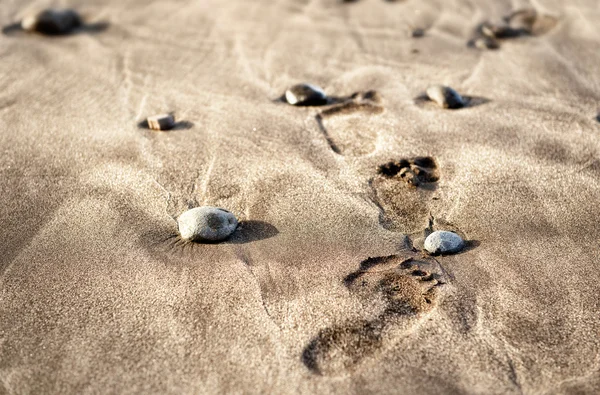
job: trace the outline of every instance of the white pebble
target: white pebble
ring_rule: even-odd
[[[458,252],[463,249],[465,244],[462,238],[457,233],[446,231],[435,231],[426,238],[424,243],[424,247],[430,254],[442,254]]]
[[[215,207],[205,206],[191,209],[181,214],[178,219],[178,224],[181,237],[186,240],[195,241],[219,241],[224,240],[230,236],[235,230],[238,224],[236,217],[231,213],[223,209]]]

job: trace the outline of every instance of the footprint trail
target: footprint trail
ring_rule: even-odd
[[[448,281],[448,276],[437,261],[429,257],[422,257],[410,254],[370,258],[362,262],[358,270],[351,273],[345,278],[344,283],[354,297],[360,299],[365,311],[369,312],[379,306],[378,313],[374,318],[350,321],[341,325],[329,327],[322,330],[313,338],[305,348],[302,355],[302,361],[309,370],[316,374],[337,376],[350,373],[356,369],[366,360],[392,347],[402,338],[409,335],[411,330],[429,313],[435,309],[441,297],[441,290]]]

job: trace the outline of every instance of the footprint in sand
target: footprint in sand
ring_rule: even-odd
[[[440,264],[434,258],[417,256],[414,252],[401,255],[371,258],[362,262],[359,269],[351,273],[345,278],[344,283],[354,297],[359,299],[364,311],[374,318],[354,320],[341,325],[322,329],[303,350],[302,361],[312,373],[324,375],[336,375],[349,374],[365,361],[394,346],[401,339],[409,334],[437,305],[440,299],[442,286],[448,283],[449,277]]]
[[[410,243],[414,248],[423,249],[425,239],[432,233],[436,231],[450,231],[455,233],[464,240],[464,250],[470,250],[480,244],[474,240],[468,240],[466,236],[458,227],[442,218],[434,217],[431,212],[432,202],[437,199],[434,195],[440,175],[437,163],[433,157],[417,157],[410,159],[392,160],[377,167],[378,176],[369,181],[373,192],[372,200],[380,208],[380,222],[383,227],[389,230],[402,232],[409,236]]]
[[[365,115],[375,115],[383,113],[382,99],[378,92],[374,91],[356,92],[349,97],[337,98],[332,98],[333,105],[316,115],[316,120],[329,145],[334,152],[341,155],[359,156],[371,153],[375,148],[375,141],[377,134],[377,127],[365,121]]]
[[[437,186],[440,175],[437,163],[434,158],[426,156],[406,159],[392,160],[377,167],[377,175],[369,182],[373,192],[372,200],[381,209],[380,223],[387,229],[409,234],[420,232],[427,227],[430,216],[430,209],[429,205]]]
[[[539,36],[547,33],[553,29],[558,23],[558,19],[549,15],[545,15],[538,13],[534,8],[526,8],[515,11],[506,16],[499,22],[486,21],[477,26],[474,33],[474,37],[468,42],[468,46],[480,49],[496,49],[500,47],[500,42],[504,40],[530,36]]]
[[[375,148],[375,140],[377,136],[377,126],[365,122],[365,115],[374,115],[383,113],[382,99],[379,93],[373,90],[357,92],[349,96],[328,96],[319,86],[305,83],[295,85],[288,89],[277,101],[297,106],[324,107],[324,109],[315,115],[317,123],[331,149],[337,154],[342,155],[360,156],[371,153]]]

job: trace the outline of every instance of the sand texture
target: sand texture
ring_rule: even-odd
[[[69,35],[56,37],[25,33],[11,26],[36,7],[58,5],[47,1],[1,0],[0,15],[0,159],[0,394],[595,394],[600,393],[600,43],[600,6],[597,0],[408,0],[404,1],[264,0],[202,1],[68,0],[55,3],[78,10],[86,24]],[[226,208],[239,219],[240,226],[227,242],[207,244],[184,242],[178,235],[176,218],[187,209],[205,205]],[[533,7],[540,17],[528,32],[498,39],[495,51],[473,45],[486,21],[496,23],[515,10]],[[462,253],[432,257],[422,252],[424,238],[435,229],[457,232],[468,243]],[[288,87],[305,82],[322,87],[330,99],[322,106],[291,106],[281,99]],[[437,84],[453,87],[467,102],[466,107],[452,111],[422,98],[427,88]],[[147,116],[173,113],[177,124],[167,132],[144,128]]]

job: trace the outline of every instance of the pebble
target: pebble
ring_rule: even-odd
[[[147,118],[148,128],[155,130],[168,130],[174,127],[175,123],[174,117],[169,114],[163,114],[159,115],[153,116]]]
[[[235,230],[238,224],[236,217],[231,213],[221,208],[206,206],[191,209],[181,214],[178,219],[178,225],[180,234],[183,239],[193,241],[221,241],[227,239]]]
[[[462,238],[456,233],[448,231],[435,231],[426,238],[424,243],[424,247],[430,254],[439,254],[454,253],[463,249],[465,244]]]
[[[412,29],[411,36],[414,38],[420,38],[425,36],[425,30],[421,28],[417,28],[413,30]]]
[[[499,44],[497,40],[493,38],[489,37],[478,37],[472,41],[472,46],[478,49],[482,49],[484,50],[489,49],[494,50],[492,49],[497,49],[499,48]]]
[[[485,23],[481,25],[480,30],[481,34],[491,39],[502,39],[511,38],[519,36],[520,32],[506,24],[497,24]]]
[[[297,84],[288,89],[285,93],[285,97],[287,102],[292,105],[302,106],[321,105],[327,103],[327,97],[324,91],[320,87],[309,84]]]
[[[37,13],[29,15],[22,19],[21,26],[23,30],[31,32],[36,32],[49,35],[57,35],[66,34],[70,32],[81,25],[81,18],[74,10],[68,9],[48,9]]]
[[[465,102],[463,98],[453,89],[449,87],[440,85],[436,85],[428,88],[426,93],[430,100],[434,101],[444,108],[454,109],[461,108],[465,106]]]

